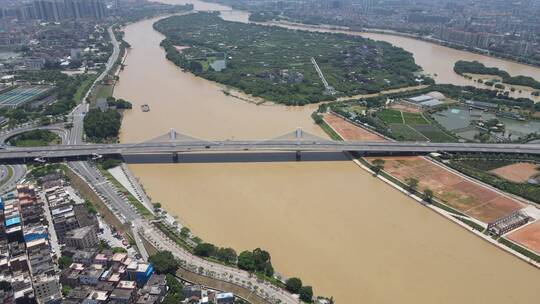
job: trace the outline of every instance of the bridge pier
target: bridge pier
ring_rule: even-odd
[[[296,161],[301,161],[301,151],[297,150],[295,154]]]
[[[178,163],[179,159],[179,154],[178,152],[174,152],[173,151],[172,156],[173,163]]]

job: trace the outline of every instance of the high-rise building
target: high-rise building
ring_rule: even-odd
[[[43,0],[38,0],[34,2],[34,8],[36,15],[37,19],[41,19],[47,21],[52,21],[56,22],[63,19],[64,5],[61,1]]]
[[[373,6],[373,4],[374,0],[362,0],[362,10],[364,14],[368,14],[372,12]]]
[[[30,4],[22,6],[17,10],[17,16],[19,20],[38,19],[52,22],[56,22],[68,19],[82,19],[86,18],[100,20],[107,16],[107,10],[103,0],[37,0]]]

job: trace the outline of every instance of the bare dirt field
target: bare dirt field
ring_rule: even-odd
[[[529,179],[539,174],[540,174],[539,167],[538,165],[530,163],[525,163],[517,163],[501,167],[490,171],[500,177],[512,182],[521,183],[525,182]]]
[[[421,157],[413,156],[409,157],[382,157],[385,161],[384,170],[396,178],[402,181],[409,177],[413,177],[419,179],[419,189],[422,191],[427,188],[431,189],[437,198],[460,211],[483,222],[487,223],[524,207],[521,203],[480,185],[470,181]],[[332,114],[326,114],[323,119],[331,126],[346,140],[385,140],[384,138],[358,127]],[[373,157],[365,159],[371,161],[377,158]]]
[[[540,220],[537,220],[536,222],[526,226],[511,233],[506,237],[519,244],[524,246],[538,254],[540,254]]]
[[[385,157],[385,171],[402,181],[409,177],[413,177],[419,179],[419,189],[422,190],[428,188],[434,191],[435,196],[447,204],[462,212],[483,222],[488,223],[512,212],[524,208],[521,203],[475,183],[432,163],[424,158],[418,157]]]
[[[354,140],[377,141],[383,141],[387,140],[378,135],[358,127],[335,115],[331,114],[324,114],[323,118],[327,124],[331,126],[343,139],[348,140]]]
[[[423,111],[417,107],[415,107],[411,105],[407,105],[403,103],[394,103],[389,107],[392,109],[393,109],[405,112],[414,113],[420,113]]]

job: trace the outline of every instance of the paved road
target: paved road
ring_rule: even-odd
[[[112,30],[112,26],[108,28],[109,36],[113,45],[113,52],[109,58],[106,64],[105,70],[96,78],[92,85],[83,98],[81,103],[70,113],[72,120],[73,126],[70,133],[67,143],[70,144],[81,144],[83,137],[83,122],[85,114],[87,113],[89,108],[88,99],[92,91],[96,85],[100,83],[111,70],[116,62],[118,58],[120,52],[119,43],[116,38]]]
[[[45,210],[45,212],[44,213],[48,223],[48,227],[54,227],[54,224],[50,210],[50,208],[45,196],[45,192],[43,191],[39,191],[39,196]],[[50,239],[50,244],[53,252],[60,256],[61,250],[60,252],[60,247],[57,236],[56,229],[49,229]]]
[[[0,165],[0,194],[6,193],[14,189],[19,182],[23,179],[26,174],[26,165]],[[11,175],[8,174],[9,171],[11,171]]]
[[[161,153],[206,152],[272,151],[316,151],[331,152],[354,151],[387,154],[424,154],[434,152],[468,152],[540,154],[540,144],[493,144],[471,143],[440,143],[418,142],[375,142],[353,141],[333,141],[329,140],[317,141],[278,140],[264,141],[256,141],[252,140],[244,141],[237,140],[215,141],[211,142],[199,140],[187,141],[165,142],[158,143],[152,142],[134,144],[89,144],[34,147],[5,147],[0,150],[0,159],[17,159],[41,157],[46,158],[54,158],[88,156],[93,154],[108,155],[152,154]]]
[[[19,134],[30,131],[39,129],[42,130],[61,131],[65,131],[64,128],[64,124],[53,124],[44,126],[40,126],[32,123],[33,124],[27,124],[8,130],[6,130],[0,133],[0,142],[1,144],[5,143],[7,139],[16,135]]]
[[[118,192],[107,180],[105,177],[103,177],[97,168],[88,162],[84,161],[79,161],[77,162],[69,162],[68,166],[81,176],[105,202],[111,206],[113,211],[119,214],[122,219],[126,222],[130,222],[140,217],[139,216],[133,207],[127,203],[122,193]]]
[[[80,161],[78,162],[69,162],[68,165],[73,171],[83,178],[86,182],[109,207],[118,218],[124,223],[133,223],[138,220],[142,220],[132,205],[128,203],[128,201],[124,194],[120,192],[103,176],[97,168],[90,163],[85,161]],[[136,229],[132,229],[134,235],[133,235],[143,259],[147,260],[148,256],[141,239]]]

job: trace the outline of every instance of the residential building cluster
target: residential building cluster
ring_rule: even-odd
[[[151,264],[138,261],[129,257],[127,253],[114,253],[110,250],[99,251],[95,246],[77,249],[73,247],[64,248],[63,255],[70,256],[73,262],[70,266],[62,271],[59,279],[63,286],[68,286],[72,289],[65,297],[64,303],[93,303],[156,304],[162,301],[167,292],[165,276],[155,274]]]
[[[32,185],[18,185],[16,190],[0,198],[0,303],[35,304],[74,303],[96,304],[100,303],[123,304],[160,304],[168,292],[165,276],[155,274],[152,264],[144,262],[122,250],[110,249],[98,235],[100,230],[96,216],[80,198],[73,194],[69,185],[65,182],[60,174],[53,173],[38,179],[42,187],[36,188]],[[59,258],[60,251],[63,259],[68,259],[68,266],[64,262],[60,271]],[[221,301],[216,303],[233,303]],[[199,298],[204,298],[202,293]]]
[[[231,292],[219,292],[212,290],[207,289],[199,285],[189,285],[183,287],[182,293],[185,298],[185,303],[192,304],[206,304],[210,303],[219,304],[231,304],[235,303],[235,295]]]
[[[0,32],[0,48],[13,51],[23,51],[0,57],[0,72],[9,73],[21,70],[41,70],[45,68],[53,68],[67,70],[96,70],[105,64],[112,49],[106,29],[102,26],[93,22],[76,22],[68,21],[60,24],[52,23],[27,23],[20,25],[9,31]]]
[[[75,243],[77,239],[84,235],[90,238],[94,237],[96,241],[92,243],[93,246],[97,245],[97,237],[95,232],[98,228],[98,223],[95,215],[90,212],[85,204],[81,202],[76,202],[66,190],[65,183],[59,174],[52,174],[41,178],[44,195],[46,199],[57,238],[59,243],[64,244],[68,240]],[[92,228],[93,233],[89,232],[87,227]]]
[[[39,20],[43,21],[56,22],[73,19],[78,20],[87,18],[101,20],[107,16],[107,9],[103,0],[36,0],[31,2],[21,4],[10,7],[4,7],[0,9],[0,18],[15,18],[20,21],[33,20]]]
[[[59,303],[62,297],[57,271],[57,267],[54,261],[50,237],[50,229],[47,224],[44,203],[38,196],[34,187],[30,185],[18,185],[16,191],[0,199],[0,303]]]

